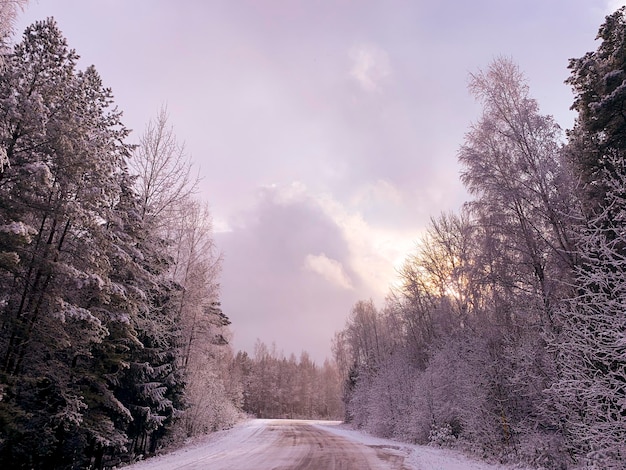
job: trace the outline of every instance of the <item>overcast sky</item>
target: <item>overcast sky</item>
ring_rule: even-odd
[[[511,57],[526,74],[543,113],[553,115],[564,128],[572,126],[571,91],[566,84],[568,59],[596,49],[595,37],[604,17],[624,2],[604,0],[305,0],[46,0],[32,0],[17,24],[18,37],[28,24],[52,15],[81,59],[81,69],[93,63],[112,91],[135,141],[162,104],[166,104],[178,139],[184,142],[202,176],[201,195],[212,209],[218,245],[223,253],[222,306],[232,322],[234,348],[252,351],[257,337],[288,354],[307,350],[318,363],[330,354],[330,342],[357,300],[372,298],[380,306],[405,255],[414,247],[431,216],[458,209],[467,197],[458,178],[456,153],[470,124],[481,111],[466,90],[468,73],[486,67],[497,56]]]

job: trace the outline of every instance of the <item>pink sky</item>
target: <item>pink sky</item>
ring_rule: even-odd
[[[457,151],[468,128],[481,112],[466,90],[468,73],[484,67],[499,54],[512,57],[525,73],[543,112],[554,115],[564,128],[572,125],[571,92],[565,84],[568,60],[595,48],[594,39],[602,19],[622,2],[600,0],[312,1],[288,1],[32,0],[16,26],[19,34],[31,22],[53,15],[73,48],[82,56],[81,68],[93,63],[113,92],[135,139],[165,102],[176,132],[203,175],[200,195],[211,204],[218,243],[223,252],[222,301],[225,313],[233,320],[234,348],[252,350],[256,338],[275,344],[287,354],[308,350],[319,363],[330,354],[330,341],[358,299],[372,298],[381,306],[399,263],[416,242],[431,216],[459,208],[466,196],[458,178]]]

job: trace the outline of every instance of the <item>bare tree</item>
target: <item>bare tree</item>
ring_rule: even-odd
[[[4,57],[7,52],[8,40],[13,32],[15,22],[18,12],[18,8],[23,10],[28,1],[29,0],[0,0],[0,67],[2,67],[4,63]],[[3,173],[5,167],[10,163],[7,152],[4,146],[0,146],[0,173]]]
[[[493,247],[500,251],[499,258],[506,261],[508,268],[499,274],[506,277],[508,271],[516,280],[504,280],[517,294],[527,290],[539,302],[536,308],[536,321],[551,324],[554,320],[554,304],[557,286],[553,281],[573,266],[571,236],[568,230],[568,215],[575,206],[571,199],[572,191],[567,187],[568,179],[561,162],[560,144],[561,130],[550,116],[540,115],[536,100],[531,99],[524,75],[510,59],[501,58],[494,61],[487,70],[471,75],[469,90],[483,105],[483,114],[480,120],[472,126],[459,153],[459,161],[464,166],[461,179],[475,199],[469,204]]]
[[[196,193],[199,182],[199,176],[194,173],[191,157],[186,154],[184,144],[177,141],[173,128],[168,122],[167,108],[162,106],[155,119],[149,121],[129,165],[132,171],[137,175],[136,188],[140,196],[142,217],[159,228],[167,226],[170,220],[179,217],[184,210],[186,202]]]
[[[12,34],[18,13],[18,9],[22,11],[28,2],[28,0],[0,0],[0,42],[5,43],[8,37]]]

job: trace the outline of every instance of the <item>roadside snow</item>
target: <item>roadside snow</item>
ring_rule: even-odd
[[[123,468],[127,470],[168,470],[190,466],[211,456],[222,453],[231,452],[235,449],[239,449],[243,451],[256,443],[254,436],[262,430],[268,420],[246,420],[227,430],[219,431],[193,440],[183,447],[173,452],[144,460]]]
[[[530,470],[517,466],[507,466],[500,464],[496,465],[472,459],[459,452],[442,448],[409,444],[397,441],[375,437],[359,430],[355,430],[340,422],[316,421],[315,426],[355,442],[361,443],[365,445],[397,450],[406,455],[405,466],[413,470]]]

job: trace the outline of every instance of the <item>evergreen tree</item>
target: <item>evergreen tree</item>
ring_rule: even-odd
[[[175,421],[184,407],[184,382],[181,369],[178,365],[180,328],[178,315],[174,308],[180,295],[180,286],[161,277],[169,268],[171,260],[166,253],[166,241],[157,236],[141,217],[140,201],[131,188],[131,178],[127,178],[123,193],[117,206],[118,216],[115,221],[109,224],[109,232],[115,249],[111,255],[111,278],[120,294],[122,326],[132,332],[132,341],[110,335],[108,339],[111,345],[124,344],[117,352],[124,364],[113,373],[106,374],[116,398],[127,408],[130,419],[124,429],[129,441],[126,446],[131,455],[144,455],[155,451],[161,439],[171,430]]]
[[[570,132],[568,149],[572,164],[582,175],[580,196],[584,210],[583,217],[577,228],[577,254],[579,258],[574,285],[575,293],[561,312],[562,329],[553,344],[559,355],[560,375],[552,390],[556,405],[562,416],[570,450],[575,457],[602,468],[623,468],[626,455],[626,345],[623,338],[626,327],[626,295],[624,279],[626,252],[626,119],[623,111],[626,98],[626,9],[622,8],[607,17],[596,38],[601,40],[598,49],[570,62],[571,75],[568,81],[576,95],[573,108],[579,112],[574,129]]]
[[[588,211],[593,211],[597,205],[603,206],[603,197],[607,189],[603,181],[606,171],[613,173],[618,170],[612,164],[614,154],[623,157],[626,147],[626,116],[624,109],[626,102],[626,7],[622,7],[608,17],[600,28],[596,40],[602,40],[597,50],[587,53],[582,57],[570,60],[569,67],[571,74],[566,83],[570,84],[575,94],[575,99],[572,108],[579,113],[574,128],[568,133],[570,156],[574,168],[581,177],[581,187],[584,191],[583,202]]]
[[[68,46],[53,20],[49,19],[30,26],[7,60],[0,79],[0,114],[4,149],[11,164],[0,172],[0,300],[1,315],[0,348],[2,394],[0,456],[20,468],[100,467],[118,462],[122,455],[152,451],[182,406],[183,381],[177,366],[180,331],[171,299],[179,296],[179,287],[158,277],[170,267],[165,244],[142,219],[139,202],[125,163],[132,149],[124,142],[127,134],[110,95],[92,66],[83,72],[75,70],[77,55]]]
[[[105,377],[86,373],[94,348],[107,340],[110,322],[120,323],[118,312],[100,307],[112,288],[109,259],[112,246],[107,240],[107,221],[116,219],[115,208],[121,194],[121,181],[129,148],[124,142],[127,132],[120,121],[120,113],[113,109],[110,91],[103,86],[93,66],[82,72],[75,70],[77,55],[70,50],[52,18],[27,28],[22,41],[7,58],[0,79],[0,113],[3,141],[10,164],[0,175],[0,246],[2,260],[2,328],[0,337],[1,377],[4,390],[2,405],[5,422],[0,453],[15,463],[37,468],[70,465],[90,444],[89,439],[102,434],[85,423],[85,410],[89,408],[90,397],[99,394],[112,419],[123,420],[127,412],[107,388]],[[120,450],[123,446],[124,434],[112,427],[101,439]]]

